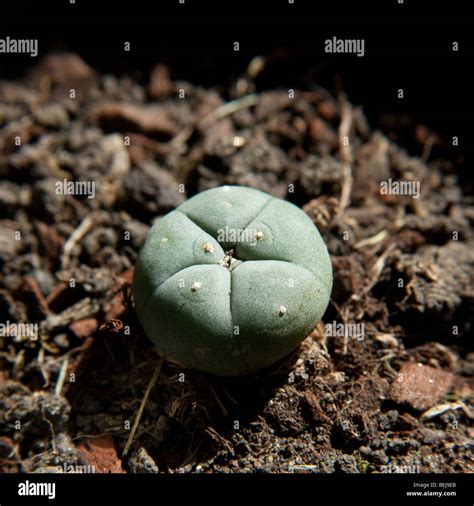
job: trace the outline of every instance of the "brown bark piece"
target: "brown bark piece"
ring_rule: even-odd
[[[389,399],[400,404],[407,404],[418,410],[424,410],[431,407],[444,395],[450,390],[454,380],[454,375],[445,371],[421,364],[417,363],[405,363],[401,368],[397,377],[391,385],[388,395]]]
[[[168,67],[162,64],[159,64],[154,67],[150,77],[150,81],[148,89],[150,95],[154,98],[161,99],[168,96],[172,93],[173,89],[173,84],[170,79],[170,75]]]
[[[79,444],[77,450],[80,461],[84,464],[94,466],[96,473],[123,473],[125,472],[122,467],[122,463],[118,456],[112,436],[109,433],[98,437],[86,439]]]
[[[149,135],[163,137],[172,138],[178,134],[180,130],[176,123],[170,118],[165,110],[160,105],[149,105],[145,106],[126,103],[111,102],[101,104],[95,107],[92,112],[92,120],[98,125],[106,130],[122,130],[134,132],[143,132]]]
[[[74,334],[79,338],[85,338],[90,336],[97,330],[98,326],[98,321],[94,318],[84,318],[86,319],[79,320],[71,324],[70,327]]]

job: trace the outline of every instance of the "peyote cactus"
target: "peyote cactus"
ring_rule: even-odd
[[[136,309],[140,320],[148,336],[166,356],[186,366],[217,375],[234,376],[254,372],[273,363],[294,349],[321,318],[328,304],[332,286],[332,270],[328,251],[317,229],[303,211],[292,204],[251,188],[235,186],[225,186],[205,191],[193,197],[159,220],[151,229],[136,264],[133,287]]]

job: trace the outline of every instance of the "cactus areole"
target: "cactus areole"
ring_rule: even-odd
[[[270,365],[291,352],[312,330],[323,314],[328,304],[332,286],[332,269],[328,251],[317,229],[304,212],[292,204],[251,188],[236,186],[225,186],[201,192],[158,220],[151,229],[137,260],[133,284],[134,297],[137,313],[146,333],[166,357],[186,366],[217,375],[233,376],[251,373]]]

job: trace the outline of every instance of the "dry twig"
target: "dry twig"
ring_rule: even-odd
[[[253,106],[257,104],[259,98],[257,94],[251,94],[235,100],[226,103],[216,109],[199,121],[199,126],[202,128],[207,128],[214,123],[221,120],[230,115],[240,110]]]
[[[64,245],[62,258],[61,259],[61,269],[66,270],[69,265],[72,252],[75,247],[86,234],[92,229],[94,222],[90,215],[87,215],[84,219],[80,224],[74,231],[68,239]]]
[[[126,456],[131,446],[147,401],[153,387],[158,379],[161,369],[163,362],[163,358],[161,358],[148,385],[136,416],[128,439],[126,445],[122,454],[122,458]]]
[[[65,378],[69,363],[69,359],[66,355],[66,357],[63,362],[60,370],[55,388],[55,395],[60,396],[61,394],[65,379]]]
[[[351,167],[353,158],[350,144],[349,135],[352,125],[352,120],[353,116],[352,109],[347,100],[343,99],[341,101],[341,120],[338,133],[340,154],[343,164],[343,178],[341,194],[337,215],[339,218],[347,207],[349,203],[353,180]]]

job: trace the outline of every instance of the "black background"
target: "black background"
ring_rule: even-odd
[[[472,66],[474,61],[473,18],[468,12],[469,2],[456,0],[439,2],[414,0],[367,1],[297,0],[292,6],[285,0],[187,0],[183,6],[176,0],[133,0],[128,2],[108,0],[78,0],[72,5],[69,0],[27,1],[7,0],[1,8],[0,36],[39,38],[40,55],[52,50],[69,50],[77,52],[92,66],[104,72],[122,73],[133,71],[145,81],[155,63],[162,61],[170,65],[173,79],[187,79],[196,84],[226,86],[242,74],[252,57],[261,54],[270,55],[272,63],[256,82],[258,88],[283,87],[306,88],[314,81],[333,90],[342,88],[353,103],[362,104],[372,126],[377,126],[382,114],[394,113],[402,124],[404,114],[409,114],[449,138],[456,134],[463,139],[458,152],[470,153],[474,151],[471,126],[474,109],[474,80]],[[324,52],[324,40],[333,37],[365,39],[365,57],[359,58],[355,55],[329,55]],[[0,77],[18,77],[37,60],[26,55],[0,55]],[[123,41],[130,41],[132,48],[128,53],[123,50]],[[404,101],[396,97],[397,88],[404,88]],[[460,43],[458,54],[451,50],[453,40]],[[240,52],[233,52],[233,41],[240,41]]]
[[[220,475],[163,475],[51,475],[0,475],[0,498],[2,506],[9,506],[26,504],[43,505],[143,505],[217,506],[226,505],[238,506],[289,505],[295,506],[362,505],[386,506],[399,505],[428,506],[472,506],[472,475],[435,475],[397,474],[345,475],[339,474],[317,475],[278,475],[274,474]],[[46,497],[17,497],[18,483],[27,481],[56,482],[56,498],[52,501]],[[419,491],[430,490],[456,490],[456,497],[406,497],[406,491]],[[439,483],[456,483],[454,488],[440,488]],[[414,482],[430,484],[427,489],[413,486]],[[439,484],[433,488],[432,483]]]

